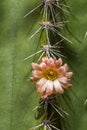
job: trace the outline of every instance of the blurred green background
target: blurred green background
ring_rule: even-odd
[[[35,116],[35,112],[32,111],[34,107],[38,104],[38,100],[39,98],[36,93],[34,87],[31,83],[27,81],[29,75],[28,72],[30,71],[31,67],[31,63],[33,60],[32,58],[26,61],[22,60],[33,52],[34,52],[37,46],[38,41],[38,37],[29,41],[28,38],[31,33],[36,29],[39,22],[38,21],[39,11],[37,11],[25,19],[24,20],[24,15],[31,9],[35,6],[35,3],[38,4],[38,1],[32,0],[33,1],[25,0],[20,0],[22,1],[14,0],[0,0],[0,130],[27,130],[31,127],[36,125]],[[76,20],[71,14],[69,18],[71,30],[76,37],[82,41],[82,43],[79,43],[71,37],[70,37],[72,41],[73,41],[77,48],[77,58],[76,62],[73,62],[72,64],[74,72],[73,89],[74,94],[70,94],[72,95],[72,102],[74,107],[74,111],[71,113],[70,117],[71,127],[69,127],[69,130],[87,130],[87,108],[86,104],[84,107],[84,101],[86,100],[87,96],[87,37],[84,37],[86,32],[87,32],[87,0],[67,0],[67,2],[70,6],[74,16],[78,19]]]

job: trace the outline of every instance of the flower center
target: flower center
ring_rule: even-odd
[[[49,69],[45,71],[44,76],[46,79],[54,81],[56,78],[57,80],[58,74],[55,70],[51,69]]]

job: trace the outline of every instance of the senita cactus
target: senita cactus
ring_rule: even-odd
[[[39,105],[34,109],[38,111],[38,114],[36,118],[38,119],[40,123],[30,129],[34,130],[38,129],[47,130],[62,130],[67,129],[67,125],[65,124],[68,124],[66,119],[69,114],[68,113],[64,108],[63,105],[65,101],[65,107],[67,106],[67,102],[71,100],[70,99],[68,93],[67,94],[68,89],[72,87],[72,85],[70,82],[70,80],[73,74],[73,72],[69,72],[69,65],[67,65],[69,59],[72,58],[72,52],[68,53],[70,50],[71,52],[70,47],[73,43],[65,36],[65,32],[70,32],[68,28],[68,23],[67,16],[70,12],[69,6],[66,4],[64,0],[42,0],[37,6],[24,16],[25,17],[26,17],[35,11],[39,8],[41,9],[41,13],[39,14],[43,17],[41,19],[42,23],[41,23],[39,28],[31,35],[29,39],[34,38],[34,36],[41,33],[42,34],[40,38],[40,39],[44,39],[42,44],[42,40],[40,40],[40,44],[42,48],[33,54],[32,54],[24,59],[27,60],[32,57],[38,54],[39,54],[39,56],[37,62],[32,63],[32,69],[33,67],[32,76],[28,78],[33,82],[35,83],[36,87],[37,94],[41,95],[40,96],[40,98]],[[65,60],[67,63],[64,64]]]

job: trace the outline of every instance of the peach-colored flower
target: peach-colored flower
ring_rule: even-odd
[[[72,84],[69,83],[71,76],[72,78],[73,72],[67,72],[68,70],[68,65],[66,64],[62,65],[62,60],[60,57],[58,60],[52,59],[54,58],[43,57],[40,64],[32,63],[32,65],[33,69],[34,69],[32,73],[33,77],[30,77],[30,80],[36,83],[37,91],[41,96],[43,98],[45,98],[50,95],[60,93],[58,94],[62,94],[64,91],[63,87],[64,88],[66,88],[67,89],[72,87]]]

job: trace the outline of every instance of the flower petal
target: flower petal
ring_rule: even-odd
[[[55,80],[54,83],[54,88],[57,93],[62,94],[64,91],[61,85],[58,80]]]
[[[29,79],[33,82],[36,82],[40,79],[38,78],[30,77]]]
[[[54,59],[53,58],[49,58],[48,62],[47,60],[47,65],[50,66],[54,66]]]
[[[46,63],[42,62],[40,65],[40,66],[43,72],[43,69],[47,68],[46,67]]]
[[[37,86],[41,86],[43,85],[48,81],[46,80],[48,79],[42,78],[37,82]]]
[[[41,69],[40,65],[36,64],[37,63],[32,63],[32,68],[36,70],[41,70]]]
[[[65,69],[63,67],[59,67],[61,68],[57,69],[58,77],[62,77],[64,75]]]
[[[68,78],[71,78],[73,76],[73,72],[68,72],[64,75]]]
[[[47,64],[48,59],[47,55],[46,57],[43,57],[41,61],[41,64],[43,62]]]
[[[69,80],[69,79],[66,78],[68,77],[60,77],[62,78],[58,78],[58,81],[62,83],[67,84]]]
[[[45,84],[41,86],[37,86],[37,92],[42,95],[43,95],[45,91],[47,86],[47,82],[45,83],[43,83]]]
[[[32,70],[32,75],[36,78],[41,78],[42,76],[42,72],[40,71],[34,70],[33,72]]]
[[[62,84],[63,87],[67,89],[71,88],[72,86],[72,84],[68,83],[66,84]]]
[[[46,85],[47,85],[46,89],[46,93],[47,95],[51,95],[53,92],[53,81],[48,80]]]
[[[46,94],[42,95],[41,96],[41,97],[43,100],[47,98],[48,95]]]
[[[67,72],[69,68],[67,64],[64,64],[62,67],[64,68],[65,72]]]
[[[56,62],[56,67],[58,67],[59,68],[62,64],[62,59],[60,57]]]

